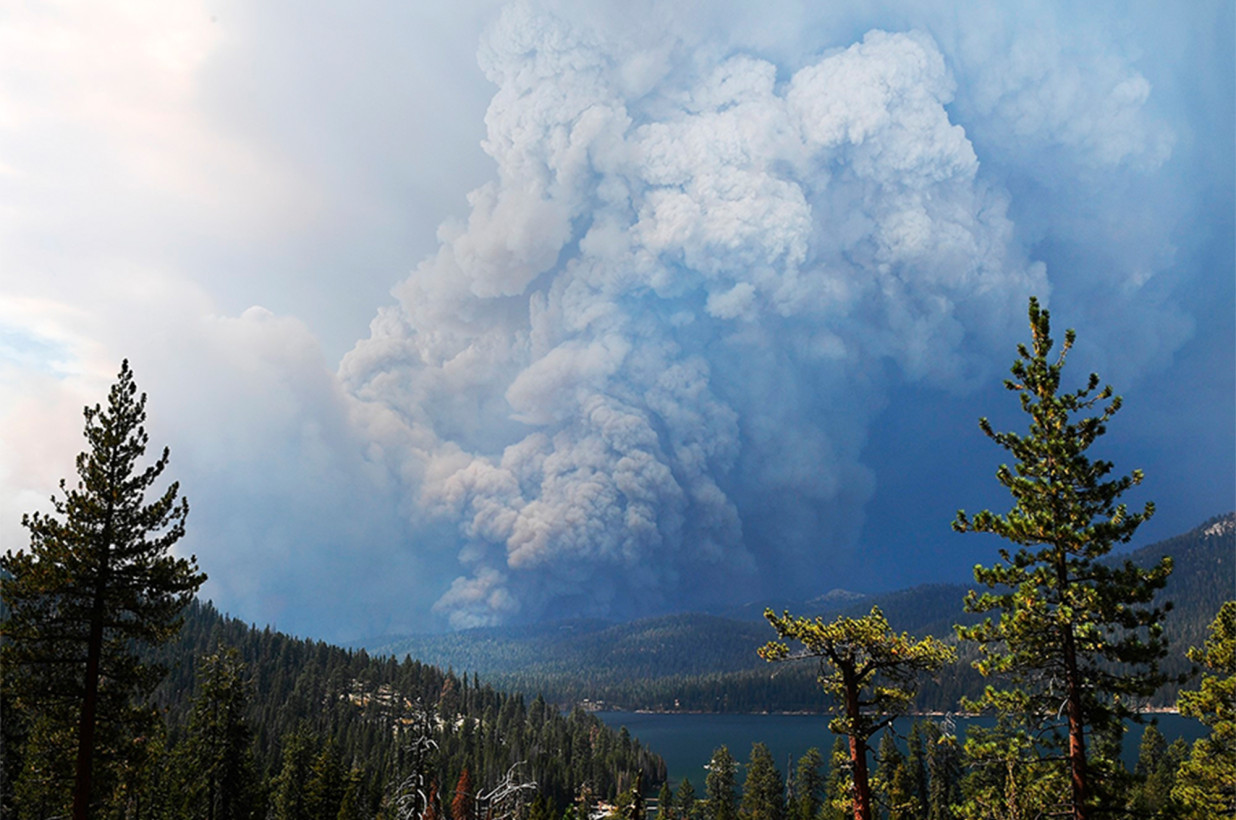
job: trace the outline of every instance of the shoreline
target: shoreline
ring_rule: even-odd
[[[652,709],[631,709],[606,707],[589,709],[589,713],[625,713],[647,715],[719,715],[774,716],[813,716],[827,717],[832,714],[827,711],[802,710],[792,711],[767,710],[761,711],[723,711]],[[899,716],[916,718],[929,717],[963,717],[970,718],[981,717],[982,713],[959,711],[917,711],[904,713]],[[1179,715],[1179,710],[1175,707],[1150,707],[1135,711],[1136,716],[1149,715]]]

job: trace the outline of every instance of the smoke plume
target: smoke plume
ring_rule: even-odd
[[[858,460],[889,369],[911,380],[952,383],[974,375],[964,350],[1007,326],[1029,293],[1047,293],[1044,266],[1028,262],[1013,244],[1005,194],[985,182],[966,132],[948,116],[956,85],[935,42],[925,34],[870,31],[859,43],[811,61],[784,79],[770,62],[742,53],[703,65],[671,40],[623,48],[561,18],[508,7],[481,47],[481,66],[498,89],[488,110],[485,149],[497,165],[497,179],[472,192],[468,222],[442,226],[440,249],[396,289],[398,304],[380,311],[371,332],[345,359],[340,372],[352,393],[383,411],[386,437],[422,515],[456,522],[461,572],[435,606],[457,627],[539,617],[554,609],[612,615],[712,603],[770,582],[802,590],[819,581],[800,560],[830,541],[848,544],[872,481]]]

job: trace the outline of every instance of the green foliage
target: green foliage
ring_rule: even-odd
[[[917,807],[914,779],[908,766],[906,758],[899,749],[891,731],[887,730],[883,733],[876,757],[877,763],[873,778],[874,787],[879,802],[884,808],[888,820],[913,820]]]
[[[285,738],[282,760],[282,766],[274,783],[273,807],[275,820],[316,820],[309,810],[308,788],[315,760],[315,746],[313,737],[304,731]]]
[[[743,786],[739,814],[740,820],[785,820],[786,811],[784,782],[772,756],[766,745],[762,743],[754,743],[752,749]]]
[[[725,745],[714,751],[708,766],[708,773],[705,784],[705,798],[704,815],[707,820],[737,820],[736,776],[737,764]]]
[[[794,794],[792,803],[788,807],[789,820],[816,820],[822,806],[825,784],[822,769],[824,762],[819,749],[811,746],[797,763],[794,776]]]
[[[1130,813],[1136,817],[1168,819],[1179,817],[1178,807],[1171,796],[1178,768],[1188,755],[1188,748],[1184,741],[1179,739],[1170,747],[1154,723],[1145,726],[1134,773],[1138,781],[1130,791],[1128,805]]]
[[[322,802],[334,806],[341,777],[345,797],[352,779],[362,817],[393,809],[396,787],[418,768],[423,775],[425,792],[435,780],[441,796],[440,818],[454,811],[465,768],[468,774],[461,810],[483,817],[479,796],[492,791],[515,764],[523,762],[517,777],[538,783],[538,794],[547,800],[556,818],[587,785],[591,801],[610,800],[631,784],[638,769],[653,788],[665,780],[664,764],[634,739],[607,728],[596,716],[578,709],[566,714],[539,698],[527,702],[522,696],[503,694],[469,676],[460,676],[408,659],[400,661],[286,636],[268,629],[256,630],[237,620],[222,617],[207,604],[195,604],[186,611],[186,623],[178,639],[158,654],[173,669],[154,697],[166,714],[175,740],[184,737],[190,706],[185,694],[194,690],[191,671],[176,659],[207,655],[220,645],[235,647],[252,676],[244,720],[252,728],[257,769],[272,793],[269,800],[287,816],[310,816],[301,803],[317,764],[323,791],[335,796]],[[411,749],[422,736],[437,746],[419,761]],[[444,692],[454,719],[441,719],[433,705],[443,703]],[[335,743],[338,765],[330,765],[329,742]]]
[[[1173,564],[1166,557],[1149,570],[1127,561],[1117,567],[1102,561],[1115,544],[1129,541],[1140,524],[1154,512],[1149,502],[1140,513],[1130,513],[1119,497],[1142,480],[1141,471],[1111,479],[1112,462],[1091,459],[1087,454],[1122,404],[1109,386],[1098,391],[1099,377],[1092,373],[1085,388],[1060,393],[1061,374],[1076,333],[1069,329],[1059,356],[1053,361],[1050,315],[1032,298],[1029,305],[1032,346],[1020,345],[1006,388],[1019,394],[1022,410],[1031,418],[1028,435],[994,431],[985,417],[979,421],[983,432],[1016,459],[1015,469],[1002,464],[995,475],[1013,497],[1014,507],[1004,516],[985,510],[971,517],[959,510],[954,526],[957,530],[992,533],[1017,546],[1016,552],[1000,549],[1001,564],[975,568],[975,579],[989,591],[967,595],[967,612],[1000,612],[1000,619],[958,629],[958,635],[977,644],[982,655],[974,664],[983,675],[1007,678],[1010,688],[988,687],[979,702],[966,705],[1019,716],[1038,730],[1063,710],[1068,738],[1063,750],[1069,762],[1070,812],[1080,820],[1097,801],[1084,739],[1092,732],[1102,734],[1133,714],[1128,699],[1149,697],[1165,680],[1158,663],[1166,654],[1162,623],[1166,608],[1154,604],[1155,593],[1164,587]],[[1038,750],[1012,737],[1008,752]]]
[[[778,618],[770,609],[764,613],[781,640],[769,642],[758,650],[760,656],[769,662],[808,658],[818,660],[817,683],[835,702],[829,727],[832,732],[850,737],[850,754],[856,817],[870,817],[870,795],[866,759],[868,739],[912,704],[920,675],[935,672],[956,659],[954,650],[931,636],[917,641],[905,633],[894,633],[878,607],[873,607],[869,615],[859,618],[839,617],[831,623],[819,618],[793,617],[787,612]],[[803,645],[802,652],[792,655],[787,639]]]
[[[820,814],[821,820],[844,820],[853,816],[853,798],[851,762],[849,749],[843,738],[839,737],[835,741],[829,755],[829,773],[825,783],[824,800]]]
[[[698,820],[701,813],[695,789],[689,778],[684,777],[676,790],[674,799],[675,817],[681,820]]]
[[[931,637],[917,640],[904,633],[894,633],[878,607],[873,607],[869,615],[859,618],[839,617],[830,623],[818,618],[793,617],[788,612],[778,617],[770,610],[765,615],[782,640],[769,642],[758,650],[759,656],[770,662],[810,658],[818,660],[817,683],[837,703],[829,727],[832,732],[858,738],[862,743],[911,706],[920,674],[935,672],[956,658],[952,648]],[[801,653],[792,654],[787,640],[802,644]]]
[[[1228,601],[1222,606],[1211,627],[1211,634],[1202,648],[1192,647],[1188,657],[1207,668],[1198,690],[1181,692],[1179,704],[1181,714],[1195,717],[1212,730],[1210,735],[1195,741],[1189,759],[1182,762],[1171,793],[1190,817],[1219,817],[1236,815],[1236,601]]]
[[[955,736],[945,732],[933,722],[927,722],[924,731],[924,740],[926,747],[928,787],[927,796],[927,820],[955,820],[958,816],[954,807],[962,803],[961,782],[963,773],[962,752]]]
[[[926,750],[924,746],[926,730],[922,721],[915,720],[907,736],[907,755],[906,766],[911,782],[912,804],[907,816],[913,820],[926,820],[928,812],[927,800],[929,792],[929,779]]]
[[[674,808],[673,794],[668,782],[662,784],[657,797],[657,807],[656,820],[672,820],[675,816]]]
[[[84,818],[91,805],[117,789],[135,739],[150,731],[155,718],[139,704],[163,675],[159,667],[140,663],[134,646],[163,644],[179,630],[181,612],[206,577],[196,569],[195,559],[177,559],[168,553],[183,535],[188,506],[175,482],[148,504],[146,496],[168,464],[168,449],[150,466],[139,465],[147,449],[145,394],[139,395],[126,360],[109,394],[107,407],[87,407],[84,412],[87,449],[76,457],[77,485],[60,482],[61,496],[51,498],[54,514],[31,513],[21,521],[30,534],[30,548],[0,557],[0,594],[6,606],[0,661],[8,696],[6,720],[18,720],[36,731],[28,750],[33,753],[16,787],[29,800],[59,804],[68,800],[66,755],[76,757],[72,787],[74,816]]]
[[[455,633],[367,642],[368,651],[411,655],[436,666],[473,669],[499,689],[522,692],[529,699],[541,692],[551,703],[570,703],[590,699],[618,709],[699,712],[824,711],[814,670],[809,664],[784,666],[773,673],[752,651],[767,640],[767,625],[719,617],[674,615],[646,619],[625,625],[593,621],[572,621],[536,626],[482,628]],[[1203,643],[1209,623],[1236,581],[1236,517],[1229,514],[1209,520],[1191,531],[1120,556],[1108,555],[1105,564],[1131,560],[1138,565],[1151,565],[1167,554],[1174,560],[1170,588],[1156,595],[1156,605],[1163,605],[1168,590],[1175,605],[1163,628],[1170,648],[1182,647],[1163,660],[1163,672],[1174,677],[1191,669],[1183,648]],[[812,602],[804,614],[862,617],[877,603],[895,630],[952,639],[956,623],[971,625],[981,620],[978,614],[962,612],[962,600],[973,583],[926,585],[877,595],[860,601]],[[962,697],[980,698],[986,681],[969,663],[978,646],[962,644],[963,662],[943,668],[935,678],[922,681],[912,709],[920,711],[951,711]],[[1170,680],[1146,705],[1163,707],[1174,705],[1178,692]]]
[[[1059,760],[1045,759],[1029,733],[1011,717],[1002,715],[993,729],[970,728],[965,743],[965,763],[967,772],[962,783],[962,802],[956,806],[956,816],[965,820],[1018,820],[1056,815],[1069,810],[1062,797],[1069,792],[1068,780]]]
[[[245,719],[249,688],[238,650],[230,648],[206,656],[199,664],[200,687],[189,717],[186,738],[179,748],[180,768],[183,773],[183,808],[186,816],[211,820],[231,820],[260,814],[256,802],[256,773],[253,760],[252,733]]]

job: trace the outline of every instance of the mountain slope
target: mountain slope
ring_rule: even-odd
[[[599,700],[629,708],[674,708],[708,710],[796,710],[820,707],[810,665],[771,668],[755,655],[756,648],[775,636],[765,622],[752,619],[756,603],[733,609],[734,617],[682,613],[621,624],[582,620],[512,628],[484,628],[443,635],[426,635],[368,641],[357,644],[376,654],[408,655],[427,663],[478,673],[495,684],[560,702]],[[1189,670],[1183,651],[1204,641],[1207,627],[1223,601],[1236,596],[1236,513],[1213,518],[1188,533],[1110,558],[1150,566],[1165,554],[1173,557],[1174,571],[1162,598],[1175,604],[1165,626],[1172,651],[1165,665],[1169,673]],[[796,614],[860,615],[879,605],[895,629],[951,639],[954,624],[975,618],[962,612],[961,602],[970,584],[930,584],[869,597],[841,591],[784,606]],[[919,705],[925,708],[951,708],[959,694],[973,691],[982,681],[966,666],[945,673],[940,683],[926,687]],[[1163,704],[1174,702],[1176,688],[1167,686],[1158,697]]]

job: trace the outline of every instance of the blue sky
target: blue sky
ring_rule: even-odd
[[[964,579],[997,545],[949,530],[955,510],[1008,507],[993,474],[1004,455],[977,430],[980,414],[1007,430],[1024,425],[1001,381],[1026,333],[1025,300],[1035,293],[1080,337],[1069,367],[1077,385],[1094,369],[1126,399],[1096,455],[1147,475],[1128,500],[1159,506],[1137,544],[1171,536],[1236,506],[1233,4],[995,3],[964,13],[935,2],[637,4],[573,3],[352,4],[347,7],[204,2],[18,6],[0,13],[0,549],[24,546],[20,514],[42,508],[80,446],[81,406],[101,399],[125,356],[149,396],[152,440],[165,444],[192,511],[184,544],[210,576],[205,593],[237,617],[331,639],[585,614],[606,617]]]

